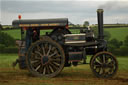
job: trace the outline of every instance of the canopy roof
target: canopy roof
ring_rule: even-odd
[[[68,18],[59,18],[55,19],[28,19],[14,20],[12,23],[12,25],[15,27],[51,27],[54,26],[52,27],[59,26],[63,26],[61,27],[68,25]]]

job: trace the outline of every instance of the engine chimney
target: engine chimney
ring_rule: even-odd
[[[103,9],[97,9],[97,13],[98,23],[98,37],[100,40],[104,39],[104,35],[103,26]]]

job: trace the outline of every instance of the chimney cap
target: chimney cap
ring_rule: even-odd
[[[97,9],[97,12],[102,13],[100,12],[104,12],[104,10],[102,9]]]

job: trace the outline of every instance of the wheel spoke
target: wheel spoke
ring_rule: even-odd
[[[36,62],[31,65],[35,68],[38,67],[41,63],[42,62]]]
[[[45,49],[43,45],[40,47],[42,47],[43,55],[45,55]]]
[[[53,64],[49,63],[49,65],[51,68],[54,73],[56,70],[56,69]]]
[[[47,57],[48,56],[51,50],[52,46],[50,45],[49,44],[49,49],[47,53]]]
[[[102,74],[102,68],[99,68],[99,69],[98,73],[101,74]]]
[[[48,47],[48,43],[45,43],[45,49],[49,48]]]
[[[101,65],[96,65],[94,66],[97,70],[97,68],[101,68]]]
[[[105,59],[106,60],[105,58],[107,57],[104,55],[102,56],[103,58],[102,57],[103,61],[102,59],[103,63],[106,63]]]
[[[40,55],[40,57],[44,57],[43,56],[39,51],[35,51],[36,54]]]
[[[45,55],[47,55],[48,50],[49,46],[48,48],[48,43],[45,43],[44,45],[45,51]]]
[[[46,67],[44,67],[43,70],[43,75],[47,74],[46,73]]]
[[[51,61],[54,63],[59,67],[59,65],[62,63],[59,61],[60,62],[56,61]]]
[[[106,63],[108,64],[113,64],[114,61],[112,60],[108,62]]]
[[[96,59],[94,64],[96,64],[101,65],[102,63],[97,59]]]
[[[31,61],[40,60],[41,58],[36,55],[35,56],[31,56],[30,60],[31,58]]]
[[[47,74],[49,74],[51,73],[51,71],[49,68],[49,65],[46,65],[46,68],[47,72],[46,70]]]
[[[40,61],[38,60],[34,60],[36,59],[30,61],[32,65],[33,64],[38,63]]]
[[[107,62],[107,67],[112,68],[113,68],[114,65],[114,61],[112,59],[111,61]]]
[[[52,62],[55,66],[59,68],[60,64],[56,63],[57,62]]]
[[[49,64],[52,68],[54,72],[58,69],[53,63],[49,63]]]
[[[35,56],[35,54],[33,53],[31,53],[31,58],[34,58]]]
[[[101,65],[103,63],[101,59],[101,57],[97,57],[96,60],[98,60],[98,61]]]
[[[41,51],[41,49],[39,45],[37,45],[37,50],[40,51]]]
[[[41,66],[41,63],[40,65],[36,67],[35,71],[38,71]]]
[[[61,55],[57,54],[56,56],[51,56],[52,59],[56,58],[54,59],[58,58],[61,58]]]
[[[52,74],[54,71],[50,64],[49,63],[49,68]]]
[[[51,57],[57,54],[57,51],[56,51],[50,55],[48,56]]]
[[[51,50],[54,51],[57,49],[54,47],[53,46]]]
[[[111,67],[109,70],[109,74],[112,74],[113,73],[113,69]]]
[[[38,70],[39,73],[43,73],[43,68],[44,68],[41,64],[40,67]]]
[[[50,67],[50,65],[48,65],[48,70],[49,68],[50,73],[52,73],[52,71]]]
[[[100,72],[101,68],[96,68],[95,70],[98,74]],[[97,72],[97,70],[98,70],[98,71]]]
[[[109,65],[107,65],[107,67],[112,68],[115,66],[111,64]]]
[[[60,62],[61,62],[61,59],[51,59],[51,61]]]
[[[102,70],[103,68],[103,76],[105,76],[106,72],[106,70],[103,66]]]

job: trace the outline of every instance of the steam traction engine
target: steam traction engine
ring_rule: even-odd
[[[111,53],[107,52],[107,43],[104,39],[103,22],[103,12],[102,8],[97,10],[98,20],[98,38],[95,38],[92,32],[93,31],[87,30],[83,33],[77,34],[72,34],[68,29],[68,20],[67,18],[57,19],[48,19],[28,20],[21,20],[23,19],[15,20],[13,22],[13,26],[16,27],[20,27],[21,29],[21,41],[16,41],[19,45],[19,57],[17,60],[21,69],[28,69],[32,75],[36,76],[45,77],[54,77],[60,73],[64,67],[68,67],[72,65],[76,66],[77,64],[78,66],[78,62],[85,61],[82,63],[86,64],[86,55],[93,55],[91,58],[90,63],[90,67],[95,76],[105,78],[111,77],[115,75],[117,71],[118,67],[118,64],[116,59]],[[45,36],[40,36],[40,32],[41,28],[42,30],[47,29],[53,29],[53,31],[51,32],[46,32]]]

